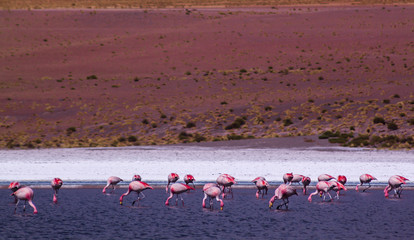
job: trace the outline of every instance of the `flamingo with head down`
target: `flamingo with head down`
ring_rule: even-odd
[[[346,187],[341,183],[336,181],[330,181],[328,182],[331,186],[330,190],[332,190],[336,192],[336,198],[339,199],[339,196],[340,190],[344,189],[343,190],[347,191]]]
[[[110,185],[112,188],[111,194],[115,189],[115,185],[122,181],[124,181],[120,178],[115,176],[110,176],[112,177],[109,177],[107,181],[107,185],[104,187],[102,192],[105,193],[106,193],[106,190]]]
[[[132,177],[132,181],[141,181],[141,176],[137,174]]]
[[[311,182],[311,181],[310,177],[303,177],[301,181],[303,185],[303,194],[306,195],[307,193],[307,187]]]
[[[224,197],[228,194],[226,194],[226,190],[227,188],[227,192],[231,194],[233,198],[233,192],[231,186],[234,184],[236,184],[235,178],[232,176],[228,174],[220,174],[216,181],[218,185],[222,188],[222,198],[226,198]]]
[[[170,173],[168,176],[168,183],[166,187],[166,192],[168,192],[168,188],[170,184],[170,183],[174,183],[179,179],[179,175],[176,173]]]
[[[294,176],[293,173],[285,173],[283,176],[283,180],[286,185],[287,182],[290,186],[291,184],[291,182]]]
[[[123,198],[128,195],[132,192],[136,192],[138,194],[138,198],[132,202],[132,206],[134,205],[137,200],[138,202],[142,199],[145,198],[145,195],[141,192],[147,189],[153,189],[151,186],[144,182],[143,182],[136,180],[134,181],[133,181],[129,184],[128,191],[120,196],[120,205],[123,205]],[[139,196],[142,195],[142,198]]]
[[[292,186],[285,184],[281,184],[275,191],[275,195],[270,199],[269,204],[269,208],[272,208],[275,199],[280,199],[284,202],[277,206],[277,209],[279,209],[283,206],[285,206],[287,210],[289,201],[288,198],[293,195],[298,195],[296,191]]]
[[[167,199],[165,203],[165,205],[169,206],[169,201],[172,197],[173,199],[173,195],[176,195],[176,206],[178,203],[178,195],[179,195],[190,190],[195,190],[194,188],[182,183],[175,183],[171,185],[170,190],[170,195]],[[182,204],[184,207],[184,201],[182,196],[179,197],[181,197]]]
[[[309,195],[308,200],[310,203],[312,200],[312,196],[318,194],[318,192],[321,198],[323,194],[323,201],[325,201],[326,197],[326,193],[330,198],[329,202],[330,201],[332,200],[331,194],[330,196],[329,191],[332,189],[333,185],[331,185],[331,183],[327,181],[319,181],[316,185],[316,191]]]
[[[15,193],[20,187],[21,189],[21,186],[19,182],[15,181],[14,181],[10,183],[8,187],[8,189],[10,189],[13,193],[10,195],[13,196],[14,196],[15,200],[14,202],[17,203],[18,200],[16,196],[13,195],[14,191]]]
[[[22,187],[20,188],[11,195],[13,195],[18,199],[16,204],[15,207],[15,211],[14,211],[16,214],[17,207],[21,199],[25,201],[23,211],[25,211],[26,206],[26,202],[28,202],[30,206],[34,209],[34,212],[32,213],[37,214],[38,212],[36,206],[34,205],[32,201],[34,196],[33,190],[29,187]]]
[[[334,178],[334,177],[328,174],[322,174],[318,176],[318,180],[319,182],[322,181],[329,181],[336,178]]]
[[[54,178],[51,182],[51,186],[54,191],[53,200],[54,203],[57,203],[57,198],[58,192],[61,187],[63,183],[63,181],[59,178]]]
[[[359,187],[360,185],[361,187],[364,183],[368,183],[369,186],[362,191],[364,192],[371,187],[370,182],[373,180],[377,180],[376,178],[369,174],[362,174],[360,177],[360,184],[357,184],[355,190],[358,191]]]
[[[216,184],[212,183],[208,183],[203,186],[204,197],[202,203],[202,207],[205,208],[206,208],[206,206],[205,201],[208,197],[210,201],[209,202],[210,209],[213,209],[213,199],[215,198],[217,202],[220,202],[220,210],[223,210],[224,204],[223,200],[219,198],[221,191],[221,190]]]
[[[188,186],[190,182],[191,184],[192,182],[192,184],[195,189],[195,185],[194,183],[195,179],[192,175],[188,174],[184,176],[184,181]]]
[[[337,177],[337,181],[342,184],[345,185],[345,184],[347,181],[347,180],[346,176],[342,175],[340,175]]]
[[[261,194],[263,199],[265,193],[266,195],[268,190],[269,184],[264,177],[258,177],[251,181],[255,183],[258,190],[257,190],[256,194],[256,198],[259,198],[260,193]]]
[[[402,189],[402,184],[406,184],[407,183],[405,182],[410,180],[400,175],[394,175],[389,178],[388,185],[384,190],[384,195],[387,199],[390,191],[394,189],[394,196],[398,196],[400,199],[403,188]]]

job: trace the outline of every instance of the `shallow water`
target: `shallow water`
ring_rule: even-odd
[[[321,202],[321,198],[314,196],[312,204],[307,201],[307,196],[299,195],[290,198],[289,210],[269,210],[268,203],[275,188],[270,189],[269,194],[263,199],[255,199],[255,189],[234,189],[234,198],[226,199],[223,212],[218,210],[219,206],[215,201],[215,210],[203,209],[201,203],[203,196],[201,189],[194,192],[183,194],[185,206],[179,205],[168,207],[164,205],[167,195],[164,189],[145,190],[146,197],[141,202],[139,207],[130,207],[136,196],[135,192],[124,198],[124,206],[119,205],[119,197],[126,189],[118,189],[111,195],[102,194],[101,189],[63,188],[60,192],[58,204],[52,204],[52,189],[34,189],[35,195],[34,201],[40,213],[33,215],[33,209],[29,206],[24,214],[20,205],[15,215],[13,200],[8,189],[0,189],[0,204],[1,220],[0,231],[3,239],[113,239],[118,238],[159,239],[218,239],[264,239],[287,238],[310,239],[348,239],[358,237],[373,239],[388,239],[396,237],[400,239],[412,239],[414,220],[414,190],[404,190],[401,199],[391,198],[385,200],[382,190],[371,190],[365,194],[349,190],[343,193],[340,199],[332,202]]]

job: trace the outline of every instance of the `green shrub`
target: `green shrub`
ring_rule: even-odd
[[[192,122],[188,122],[186,125],[186,128],[191,128],[196,127],[196,124]]]
[[[132,136],[132,135],[128,137],[128,142],[136,142],[138,140],[136,136]]]
[[[284,126],[288,126],[292,124],[293,124],[292,120],[290,119],[285,119],[284,118],[283,123]]]
[[[98,79],[99,78],[95,75],[94,75],[87,76],[87,79],[90,80],[94,79]]]
[[[387,124],[387,128],[390,130],[397,130],[398,129],[398,125],[396,123],[392,122],[391,122]]]
[[[71,135],[72,133],[77,131],[75,127],[70,127],[66,129],[66,132],[67,136]]]
[[[380,123],[385,124],[385,120],[381,117],[374,117],[373,122],[375,124],[376,124]]]
[[[239,117],[235,119],[233,123],[225,127],[225,130],[237,129],[241,127],[241,126],[245,124],[245,119],[240,117]]]

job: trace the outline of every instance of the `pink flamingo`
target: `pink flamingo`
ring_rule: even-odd
[[[346,187],[341,183],[336,181],[330,181],[328,182],[331,186],[331,190],[335,191],[336,193],[336,198],[339,199],[339,194],[341,189],[345,190],[346,191],[347,191]]]
[[[262,198],[263,198],[265,193],[266,195],[268,190],[269,184],[264,177],[258,177],[251,181],[254,182],[258,190],[257,189],[256,196],[258,200],[260,192],[262,194]]]
[[[299,174],[293,174],[293,177],[291,181],[289,182],[294,183],[302,184],[301,183],[302,180],[305,176]]]
[[[360,184],[357,184],[355,189],[357,192],[360,185],[361,187],[364,183],[368,183],[369,186],[362,191],[364,192],[371,187],[370,182],[373,180],[377,180],[376,178],[369,174],[362,174],[360,177]]]
[[[220,202],[220,210],[223,210],[224,204],[223,199],[222,201],[219,197],[221,192],[221,190],[218,186],[213,183],[214,184],[208,184],[205,184],[203,188],[204,196],[202,203],[202,207],[205,208],[206,208],[205,200],[208,198],[206,197],[208,197],[210,201],[209,202],[210,209],[213,209],[213,198],[215,198],[217,202]]]
[[[132,181],[141,181],[141,176],[137,174],[133,176]]]
[[[203,187],[203,192],[207,189],[211,187],[220,187],[215,183],[206,183]]]
[[[21,189],[20,183],[16,181],[14,181],[10,183],[8,187],[8,189],[10,189],[13,193],[11,195],[12,197],[14,192],[16,192],[20,187]],[[18,200],[16,196],[14,196],[15,200],[14,203],[17,203]]]
[[[224,193],[226,192],[226,188],[228,189],[227,191],[229,194],[230,192],[233,198],[233,192],[231,186],[234,184],[236,184],[235,178],[228,174],[220,174],[216,181],[219,186],[223,188],[222,191],[222,198],[226,198],[224,197],[228,194]]]
[[[170,173],[168,176],[168,183],[166,187],[166,192],[168,192],[168,188],[170,184],[170,183],[174,183],[179,179],[179,175],[176,173]]]
[[[188,186],[190,182],[191,184],[192,182],[192,184],[195,189],[195,185],[194,183],[195,179],[192,175],[188,174],[184,176],[184,181]]]
[[[311,182],[311,181],[310,177],[303,177],[301,181],[303,185],[303,194],[306,195],[307,193],[307,187]]]
[[[132,192],[136,192],[138,194],[138,198],[132,202],[132,206],[134,205],[137,200],[138,202],[142,199],[145,198],[145,195],[141,192],[147,189],[153,189],[151,186],[144,182],[143,182],[136,180],[134,181],[133,181],[129,184],[128,191],[120,196],[120,205],[124,204],[123,203],[123,198],[128,195]],[[142,196],[142,198],[140,198],[140,193]]]
[[[288,205],[289,201],[288,198],[293,195],[298,195],[295,189],[290,185],[285,184],[281,184],[275,191],[275,195],[270,199],[269,204],[269,208],[272,208],[275,199],[282,199],[283,201],[283,203],[277,206],[277,210],[278,209],[284,205],[288,210]]]
[[[176,197],[176,206],[178,203],[178,195],[188,191],[191,190],[195,190],[194,188],[182,183],[175,183],[171,185],[170,191],[170,195],[167,199],[165,203],[165,205],[169,206],[169,201],[173,196],[175,193]],[[184,201],[182,196],[179,197],[181,197],[182,204],[184,207]]]
[[[331,190],[333,186],[333,185],[329,184],[331,183],[327,181],[319,181],[316,185],[316,191],[313,193],[309,195],[308,200],[310,203],[312,200],[312,196],[318,194],[318,192],[321,198],[323,194],[323,199],[325,202],[326,194],[330,197],[330,202],[332,199],[332,198],[330,194],[329,195],[329,190]]]
[[[34,196],[33,190],[29,187],[22,187],[13,193],[13,194],[18,200],[15,206],[15,214],[20,200],[25,200],[23,211],[25,211],[26,206],[26,202],[28,202],[30,206],[34,209],[34,212],[32,213],[36,214],[38,213],[37,209],[33,203],[32,201]]]
[[[59,178],[54,178],[51,182],[51,186],[54,191],[53,200],[54,203],[57,203],[57,198],[58,192],[61,187],[63,183],[63,181]]]
[[[290,186],[291,184],[291,182],[294,176],[293,177],[293,173],[285,173],[283,176],[283,180],[286,185],[287,182]]]
[[[389,178],[388,185],[384,190],[384,195],[387,199],[389,195],[388,193],[392,190],[394,189],[394,196],[398,196],[400,199],[400,196],[403,190],[401,185],[407,183],[405,182],[410,180],[406,178],[399,175],[394,175]]]
[[[334,178],[334,177],[328,174],[320,174],[322,175],[318,176],[318,180],[319,182],[322,181],[328,181],[336,178]]]
[[[112,177],[109,177],[107,181],[107,185],[104,187],[102,192],[105,193],[106,193],[106,190],[110,185],[112,188],[111,194],[115,189],[115,185],[122,181],[124,181],[120,178],[115,176],[110,176]]]
[[[344,184],[348,181],[347,180],[346,176],[342,175],[339,175],[337,178],[338,182],[344,185],[346,185]]]

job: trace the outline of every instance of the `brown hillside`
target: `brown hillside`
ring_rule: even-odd
[[[378,6],[317,6],[186,9],[122,10],[17,10],[0,12],[0,147],[48,147],[115,146],[145,144],[168,144],[182,142],[307,135],[314,135],[330,130],[353,134],[356,139],[351,145],[373,145],[381,147],[413,147],[414,101],[414,56],[413,23],[414,5],[382,5]],[[350,141],[351,137],[334,135],[332,141]]]

